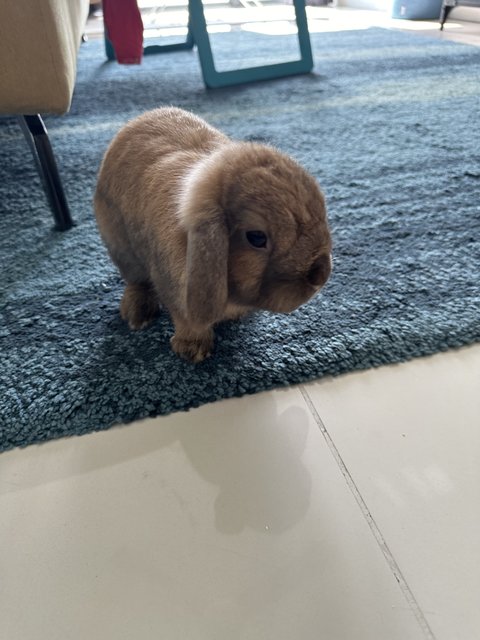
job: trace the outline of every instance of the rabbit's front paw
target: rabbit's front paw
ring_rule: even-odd
[[[128,284],[125,289],[120,306],[120,314],[122,319],[126,321],[132,330],[141,330],[151,324],[159,312],[159,305],[153,289],[150,284]]]
[[[179,356],[194,363],[198,363],[210,356],[213,348],[213,333],[209,333],[204,336],[192,338],[181,338],[175,335],[170,339],[172,350]]]

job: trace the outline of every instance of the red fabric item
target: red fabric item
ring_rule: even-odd
[[[103,0],[102,4],[106,37],[111,42],[114,49],[117,61],[122,64],[140,64],[143,56],[143,23],[139,9],[136,0]]]

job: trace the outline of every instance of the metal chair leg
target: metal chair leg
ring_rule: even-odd
[[[48,133],[41,117],[38,114],[21,116],[18,119],[26,139],[31,149],[44,185],[45,190],[55,221],[55,228],[62,231],[70,229],[75,224],[72,220],[55,159],[55,157],[49,141]]]
[[[444,29],[444,25],[449,15],[452,10],[457,4],[457,0],[444,0],[442,4],[440,19],[440,30],[443,31]]]

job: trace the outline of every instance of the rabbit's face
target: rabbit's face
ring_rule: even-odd
[[[243,308],[254,308],[286,313],[293,310],[316,294],[328,279],[331,271],[331,242],[323,196],[314,178],[290,158],[269,147],[246,143],[226,145],[216,154],[205,159],[186,177],[180,201],[179,218],[188,236],[186,261],[187,275],[186,305],[190,321],[199,327],[222,320],[228,302]]]
[[[288,176],[279,171],[275,178],[278,188],[272,188],[272,168],[252,170],[250,179],[243,175],[243,185],[246,189],[237,194],[234,208],[229,213],[230,240],[228,274],[229,299],[237,304],[278,312],[290,312],[315,295],[326,282],[332,270],[331,251],[331,240],[327,222],[324,199],[313,178],[295,167],[298,173],[292,183],[292,167],[288,167]],[[255,197],[251,198],[250,181],[255,185]],[[262,178],[265,183],[261,189]]]

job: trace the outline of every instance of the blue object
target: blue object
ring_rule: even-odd
[[[442,0],[394,0],[392,7],[392,17],[397,19],[420,20],[438,20],[440,17],[442,6]]]
[[[279,63],[226,71],[217,71],[214,60],[205,18],[202,0],[189,0],[189,14],[188,33],[186,41],[181,43],[165,45],[150,45],[144,48],[144,54],[160,53],[185,49],[192,49],[195,43],[197,46],[202,73],[205,84],[208,88],[215,88],[257,81],[277,78],[291,75],[309,73],[313,67],[313,59],[305,7],[305,0],[293,0],[297,27],[300,52],[300,59]],[[111,60],[115,60],[115,53],[109,40],[105,36],[105,46],[107,58]]]

